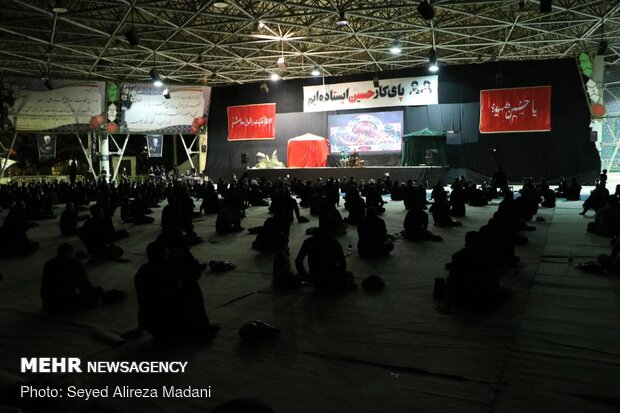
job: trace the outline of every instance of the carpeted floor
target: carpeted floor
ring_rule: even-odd
[[[438,243],[413,243],[399,238],[390,259],[364,262],[354,253],[346,259],[358,281],[375,272],[385,279],[386,291],[372,295],[360,289],[342,296],[318,296],[309,287],[293,293],[279,293],[271,289],[271,257],[250,250],[254,236],[244,233],[220,237],[214,231],[215,216],[198,218],[195,229],[206,241],[191,250],[201,262],[222,258],[238,265],[233,272],[217,274],[206,272],[200,281],[210,318],[223,328],[211,344],[164,345],[153,342],[149,336],[124,343],[118,335],[136,326],[137,308],[133,277],[145,258],[145,246],[157,235],[160,209],[155,210],[156,224],[140,228],[117,223],[118,228],[127,228],[132,236],[120,242],[130,263],[86,264],[93,284],[128,291],[128,301],[67,317],[53,317],[42,314],[39,296],[41,270],[45,261],[53,256],[59,241],[57,220],[40,221],[40,227],[30,230],[30,237],[43,245],[33,257],[0,260],[4,280],[0,285],[0,378],[3,384],[30,378],[19,373],[20,356],[76,356],[88,360],[189,360],[188,372],[183,375],[82,375],[71,377],[89,386],[125,384],[136,387],[171,385],[202,387],[211,386],[211,399],[102,399],[89,406],[98,411],[133,412],[209,412],[220,402],[237,397],[255,397],[270,403],[278,413],[335,412],[570,412],[617,412],[620,408],[620,279],[586,274],[567,263],[571,252],[579,263],[609,250],[609,240],[584,232],[593,215],[579,217],[580,202],[559,201],[556,208],[538,211],[547,221],[535,224],[537,231],[527,233],[530,243],[517,249],[522,265],[502,275],[502,282],[512,287],[514,295],[503,308],[491,314],[440,313],[432,296],[434,278],[445,275],[444,265],[462,245],[466,231],[479,229],[497,208],[497,204],[478,208],[469,207],[461,228],[431,229],[445,239]],[[282,330],[278,337],[256,345],[242,344],[237,331],[246,321],[260,319],[277,325]],[[389,233],[401,230],[405,212],[402,202],[389,202],[385,218]],[[312,220],[306,224],[292,224],[291,237],[292,261],[305,237],[305,229],[319,223],[306,209],[301,212]],[[246,228],[260,225],[268,215],[266,207],[251,208],[242,224]],[[357,245],[355,227],[339,239],[346,252],[347,244]],[[69,241],[81,249],[76,238]]]

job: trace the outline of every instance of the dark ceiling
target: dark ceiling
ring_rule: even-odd
[[[107,1],[95,0],[66,0],[61,3],[51,0],[0,0],[0,68],[4,75],[39,77],[47,73],[54,78],[142,81],[149,80],[149,72],[154,66],[170,82],[217,85],[262,81],[275,72],[285,78],[309,77],[314,67],[326,77],[397,69],[427,64],[431,47],[435,46],[440,65],[462,64],[502,60],[545,59],[577,56],[581,51],[596,52],[603,39],[607,44],[605,53],[607,65],[616,65],[620,59],[620,0],[553,0],[551,12],[541,13],[539,1],[495,0],[475,1],[431,0],[436,16],[431,22],[423,19],[417,9],[420,1],[269,0],[258,1],[130,0]],[[139,45],[131,46],[126,35],[132,28],[139,38]],[[397,56],[389,50],[396,40],[402,50]],[[342,10],[349,25],[337,25]],[[281,70],[276,63],[283,56],[287,69]],[[52,9],[63,6],[69,11],[56,14]]]

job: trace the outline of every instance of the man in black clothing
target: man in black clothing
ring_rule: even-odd
[[[361,257],[366,259],[379,258],[388,255],[394,248],[394,244],[388,240],[387,231],[384,220],[377,216],[377,211],[373,208],[368,208],[366,217],[362,219],[357,228],[358,236],[358,252]]]
[[[499,166],[497,170],[493,175],[491,182],[494,187],[501,190],[503,194],[504,193],[508,190],[508,180],[506,175],[503,170],[502,166]]]
[[[170,256],[169,251],[164,242],[156,241],[148,245],[147,250],[148,262],[139,269],[135,277],[135,283],[138,299],[139,311],[138,315],[139,323],[138,331],[146,330],[157,339],[212,339],[220,328],[216,325],[210,324],[204,305],[204,299],[200,287],[196,281],[196,271],[188,272],[184,270],[179,272],[177,266],[179,262]]]
[[[113,235],[104,215],[102,208],[96,204],[90,207],[91,216],[84,224],[80,231],[79,235],[86,247],[90,256],[96,260],[118,260],[123,255],[124,251],[119,247],[115,245]]]
[[[338,241],[333,237],[333,230],[336,226],[334,220],[331,216],[321,216],[319,222],[319,229],[317,234],[305,240],[296,258],[295,263],[298,272],[303,280],[311,282],[317,289],[326,291],[341,292],[348,291],[354,287],[353,278],[353,274],[345,270],[347,265],[342,247]],[[309,271],[305,271],[304,260],[308,256],[308,261]]]
[[[100,302],[104,292],[101,287],[93,287],[89,281],[87,273],[82,265],[73,255],[74,251],[71,245],[64,243],[58,247],[57,256],[46,263],[43,270],[41,290],[41,295],[44,311],[58,313],[76,311],[97,306]]]

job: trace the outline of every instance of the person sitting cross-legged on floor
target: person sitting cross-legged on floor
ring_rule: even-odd
[[[413,241],[442,241],[442,237],[432,234],[428,229],[428,214],[423,210],[424,204],[420,201],[411,203],[409,211],[406,216],[403,224],[404,228],[402,232],[404,238]]]
[[[125,293],[113,290],[106,292],[100,287],[92,286],[89,281],[87,272],[79,261],[74,258],[74,248],[69,244],[64,243],[58,246],[57,256],[46,263],[43,270],[41,290],[41,296],[44,310],[51,313],[61,313],[77,311],[98,306],[101,303],[109,303],[119,301],[126,297]]]
[[[463,224],[461,222],[453,220],[450,216],[450,204],[447,198],[447,193],[443,191],[439,191],[435,194],[433,206],[432,204],[428,211],[432,214],[435,226],[446,227],[460,226]]]
[[[609,197],[607,204],[596,212],[595,221],[587,224],[587,231],[596,234],[609,237],[620,235],[620,206],[617,199],[614,197]]]
[[[296,258],[295,263],[298,272],[303,280],[308,281],[314,285],[318,290],[334,292],[344,292],[350,290],[354,287],[353,278],[353,274],[346,270],[347,264],[341,244],[334,238],[333,231],[337,227],[335,218],[330,215],[322,215],[319,219],[318,233],[305,240]],[[308,256],[308,261],[309,271],[305,271],[304,260]]]
[[[138,298],[139,314],[139,331],[146,330],[156,339],[170,340],[181,339],[212,339],[220,327],[210,323],[204,307],[204,299],[200,287],[196,281],[178,274],[170,257],[168,249],[163,241],[154,241],[147,246],[147,254],[148,262],[140,267],[134,279]]]
[[[124,251],[114,243],[114,239],[106,222],[102,208],[96,204],[90,207],[91,217],[87,219],[83,226],[79,232],[79,237],[85,245],[89,254],[92,259],[102,261],[117,260],[123,255]]]
[[[387,230],[384,220],[379,217],[375,208],[368,208],[366,216],[358,225],[357,230],[359,239],[357,245],[359,255],[363,258],[369,259],[387,256],[394,248],[394,244],[388,240]]]
[[[458,306],[470,309],[492,309],[502,304],[510,296],[510,288],[500,287],[499,278],[497,272],[482,256],[479,246],[479,232],[471,231],[466,234],[464,248],[453,254],[447,281],[447,306]]]

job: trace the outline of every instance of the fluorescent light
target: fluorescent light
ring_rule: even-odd
[[[428,70],[431,72],[435,72],[439,71],[439,66],[435,63],[429,65]]]
[[[52,12],[59,14],[63,14],[68,12],[69,10],[65,7],[63,5],[61,0],[57,0],[53,3]]]
[[[159,87],[163,86],[163,82],[161,80],[157,79],[158,80],[154,80],[153,83],[154,86],[159,88]]]
[[[396,55],[400,54],[402,51],[402,50],[399,43],[397,42],[393,42],[390,49],[390,53]]]
[[[336,25],[340,26],[344,26],[348,25],[348,21],[346,18],[344,10],[343,10],[339,12],[339,17],[337,21],[336,20]]]
[[[228,3],[221,1],[217,1],[213,3],[213,6],[217,8],[222,9],[227,8],[229,6]]]
[[[273,81],[277,81],[281,79],[281,76],[280,75],[276,73],[272,73],[270,77],[271,80]]]
[[[314,68],[311,72],[311,75],[314,76],[319,76],[321,74],[318,68]]]

